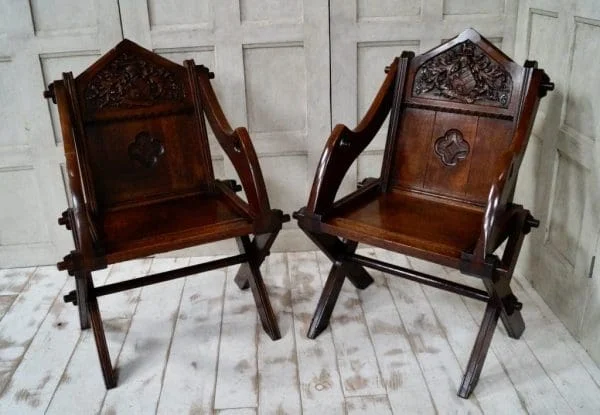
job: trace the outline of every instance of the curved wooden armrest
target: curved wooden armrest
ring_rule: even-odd
[[[473,254],[475,261],[485,262],[487,255],[491,254],[498,244],[498,239],[501,235],[500,225],[506,222],[506,216],[511,214],[508,208],[512,201],[513,194],[522,157],[530,135],[540,98],[546,95],[547,91],[552,90],[553,85],[546,73],[542,70],[537,69],[537,63],[528,61],[525,65],[526,71],[525,76],[529,78],[528,89],[525,93],[526,98],[521,105],[520,114],[511,147],[502,156],[498,164],[505,167],[498,175],[491,188],[488,198],[480,236]]]
[[[496,241],[499,231],[498,224],[503,223],[503,218],[506,213],[512,191],[512,185],[516,182],[517,158],[512,151],[504,154],[501,158],[501,165],[506,166],[497,177],[490,189],[483,219],[481,234],[474,252],[475,260],[485,262],[487,255],[492,253],[496,246]]]
[[[259,165],[257,156],[246,127],[239,127],[233,130],[227,120],[217,99],[209,79],[210,73],[199,67],[198,74],[198,83],[202,98],[203,109],[211,127],[219,143],[231,161],[239,177],[247,198],[251,213],[257,216],[263,216],[268,214],[270,207],[263,176]]]
[[[306,211],[316,214],[321,214],[332,207],[338,189],[346,173],[352,164],[373,139],[383,123],[391,108],[394,88],[399,59],[397,57],[390,66],[385,79],[368,111],[356,128],[352,130],[341,124],[336,125],[329,138],[320,159],[311,191]]]

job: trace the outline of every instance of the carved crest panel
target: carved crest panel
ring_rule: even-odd
[[[454,166],[461,160],[466,158],[470,150],[469,144],[463,137],[462,133],[456,129],[451,129],[446,132],[444,136],[440,137],[435,141],[434,150],[444,165],[449,166]]]
[[[165,68],[161,67],[138,56],[125,52],[116,57],[108,66],[97,73],[88,84],[84,95],[88,108],[92,110],[107,108],[134,108],[151,106],[163,102],[182,101],[185,97],[185,89],[174,73]]]
[[[476,103],[482,105],[486,105],[507,108],[509,103],[512,90],[512,79],[509,73],[490,57],[478,46],[468,40],[440,54],[427,61],[418,69],[413,86],[413,95],[426,98],[442,99],[470,104]]]

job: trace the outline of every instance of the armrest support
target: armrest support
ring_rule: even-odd
[[[490,189],[482,225],[481,233],[473,254],[473,260],[480,263],[484,263],[502,241],[502,228],[512,214],[512,199],[522,158],[532,129],[540,98],[544,97],[548,90],[552,90],[553,86],[544,71],[537,69],[537,62],[525,62],[526,71],[524,76],[528,78],[527,89],[524,94],[525,99],[521,102],[520,114],[515,131],[511,147],[500,158],[498,165],[503,167]]]
[[[97,269],[105,267],[103,259],[95,260],[90,263],[85,262],[102,256],[99,244],[100,238],[97,224],[89,207],[86,203],[77,154],[77,149],[75,141],[72,117],[66,90],[63,81],[58,81],[53,84],[53,96],[51,97],[56,104],[64,108],[59,112],[62,132],[71,200],[71,207],[67,210],[68,226],[72,232],[76,251],[66,257],[64,262],[58,264],[59,268],[68,269],[70,273],[78,269]]]
[[[498,238],[499,229],[498,225],[504,222],[504,217],[508,210],[509,197],[512,192],[512,187],[510,184],[516,182],[516,157],[511,153],[505,153],[501,159],[501,164],[507,166],[498,176],[492,185],[488,198],[483,220],[481,234],[474,253],[477,259],[484,261],[487,255],[492,253],[497,244],[495,243]]]
[[[321,214],[331,208],[336,194],[346,173],[352,164],[373,139],[383,123],[391,108],[394,88],[399,59],[397,57],[391,65],[384,81],[368,111],[356,128],[352,130],[341,124],[336,125],[329,138],[323,152],[318,166],[307,206],[307,211],[316,214]]]
[[[263,176],[259,165],[257,156],[246,128],[238,127],[233,131],[223,112],[210,82],[208,72],[199,67],[198,74],[199,88],[202,95],[203,110],[219,143],[231,161],[240,179],[247,198],[251,213],[256,217],[268,214],[270,207]]]

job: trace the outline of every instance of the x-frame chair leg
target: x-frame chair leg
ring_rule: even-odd
[[[495,281],[490,278],[483,278],[484,285],[490,296],[479,331],[474,345],[471,354],[458,394],[462,398],[468,398],[475,387],[478,380],[499,318],[501,318],[510,337],[519,339],[525,328],[524,322],[520,310],[520,305],[517,301],[509,286],[510,280],[510,276],[504,273],[496,272]]]
[[[502,309],[500,317],[509,336],[516,339],[520,338],[525,328],[525,325],[520,311],[521,305],[511,290],[510,285],[525,235],[530,231],[530,227],[528,223],[529,214],[528,210],[524,210],[515,215],[511,228],[511,234],[508,240],[503,254],[502,261],[506,268],[506,272],[493,284],[502,301]],[[492,287],[486,287],[489,292]],[[491,281],[486,284],[490,285]]]
[[[305,233],[322,251],[331,261],[335,262],[340,255],[347,254],[353,254],[357,247],[358,243],[354,241],[348,240],[343,241],[337,237],[331,235],[320,233],[316,233],[303,229]],[[373,282],[373,278],[369,274],[363,267],[357,264],[350,263],[345,265],[346,275],[352,284],[359,289],[365,289]]]
[[[335,261],[332,266],[319,300],[307,334],[308,338],[314,339],[322,332],[326,329],[329,324],[330,318],[342,287],[346,276],[346,270],[347,264],[339,261]]]
[[[81,291],[82,295],[80,298],[78,290],[78,299],[79,305],[83,304],[86,308],[93,333],[106,388],[110,389],[115,387],[117,383],[117,378],[116,373],[112,366],[111,360],[107,344],[103,325],[98,305],[97,299],[93,293],[93,283],[90,272],[86,272],[83,279],[87,285],[85,290]]]
[[[524,236],[529,230],[526,223],[529,212],[524,209],[513,217],[510,233],[503,255],[502,262],[504,270],[494,269],[492,278],[483,278],[483,282],[490,297],[479,332],[466,369],[458,395],[463,398],[468,398],[475,387],[479,378],[498,320],[500,317],[509,336],[516,339],[520,338],[525,328],[524,322],[520,311],[521,305],[511,290],[510,285],[520,250],[523,242]]]
[[[326,329],[329,324],[330,318],[341,289],[345,280],[346,276],[356,288],[363,289],[367,288],[373,281],[372,277],[368,273],[362,266],[344,261],[342,256],[355,253],[358,243],[350,240],[342,240],[334,236],[321,233],[316,233],[303,229],[303,230],[309,237],[333,262],[330,272],[319,300],[308,331],[307,336],[312,339],[316,338],[320,333]]]
[[[76,295],[79,314],[80,327],[83,330],[90,328],[89,314],[86,302],[85,300],[88,296],[88,278],[92,279],[90,273],[82,272],[76,272],[75,275]]]
[[[251,242],[255,245],[258,252],[258,266],[260,266],[265,259],[279,232],[278,231],[269,233],[256,235]],[[248,263],[242,263],[240,266],[234,280],[240,289],[244,290],[250,287],[249,279],[252,274]],[[244,237],[238,237],[236,240],[238,247],[241,253],[245,252],[244,244],[242,238]]]
[[[243,267],[245,264],[250,275],[245,278],[251,289],[261,321],[263,327],[266,333],[274,340],[280,339],[281,336],[276,317],[272,308],[268,295],[260,270],[260,265],[264,259],[257,245],[256,237],[252,242],[248,236],[238,237],[238,244],[241,252],[247,254],[249,258],[247,263],[242,264]]]
[[[490,299],[487,304],[483,319],[464,375],[462,381],[458,394],[462,398],[468,398],[476,385],[482,370],[484,363],[497,323],[501,311],[501,307],[495,299]]]

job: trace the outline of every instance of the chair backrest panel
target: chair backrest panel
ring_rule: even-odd
[[[485,204],[491,183],[495,179],[497,171],[493,168],[502,154],[512,144],[513,122],[508,120],[411,107],[404,109],[397,139],[393,184],[398,187],[454,198],[477,204]]]
[[[467,30],[453,40],[411,60],[407,74],[401,106],[393,110],[400,119],[393,146],[395,155],[390,176],[393,187],[417,191],[479,205],[485,205],[491,185],[501,167],[498,163],[511,144],[522,99],[524,69],[512,61],[473,30]]]
[[[106,210],[133,203],[172,197],[200,190],[202,185],[208,180],[207,172],[203,169],[199,144],[195,131],[197,127],[195,116],[188,114],[163,115],[152,119],[143,118],[90,124],[86,126],[87,153],[98,205]]]
[[[129,41],[125,40],[74,80],[77,95],[75,109],[81,121],[82,133],[77,135],[80,163],[87,163],[90,173],[88,186],[93,187],[98,209],[105,210],[161,199],[168,199],[190,193],[199,192],[213,179],[212,168],[205,160],[211,160],[205,130],[199,123],[204,123],[204,119],[198,119],[187,69],[163,58]]]

